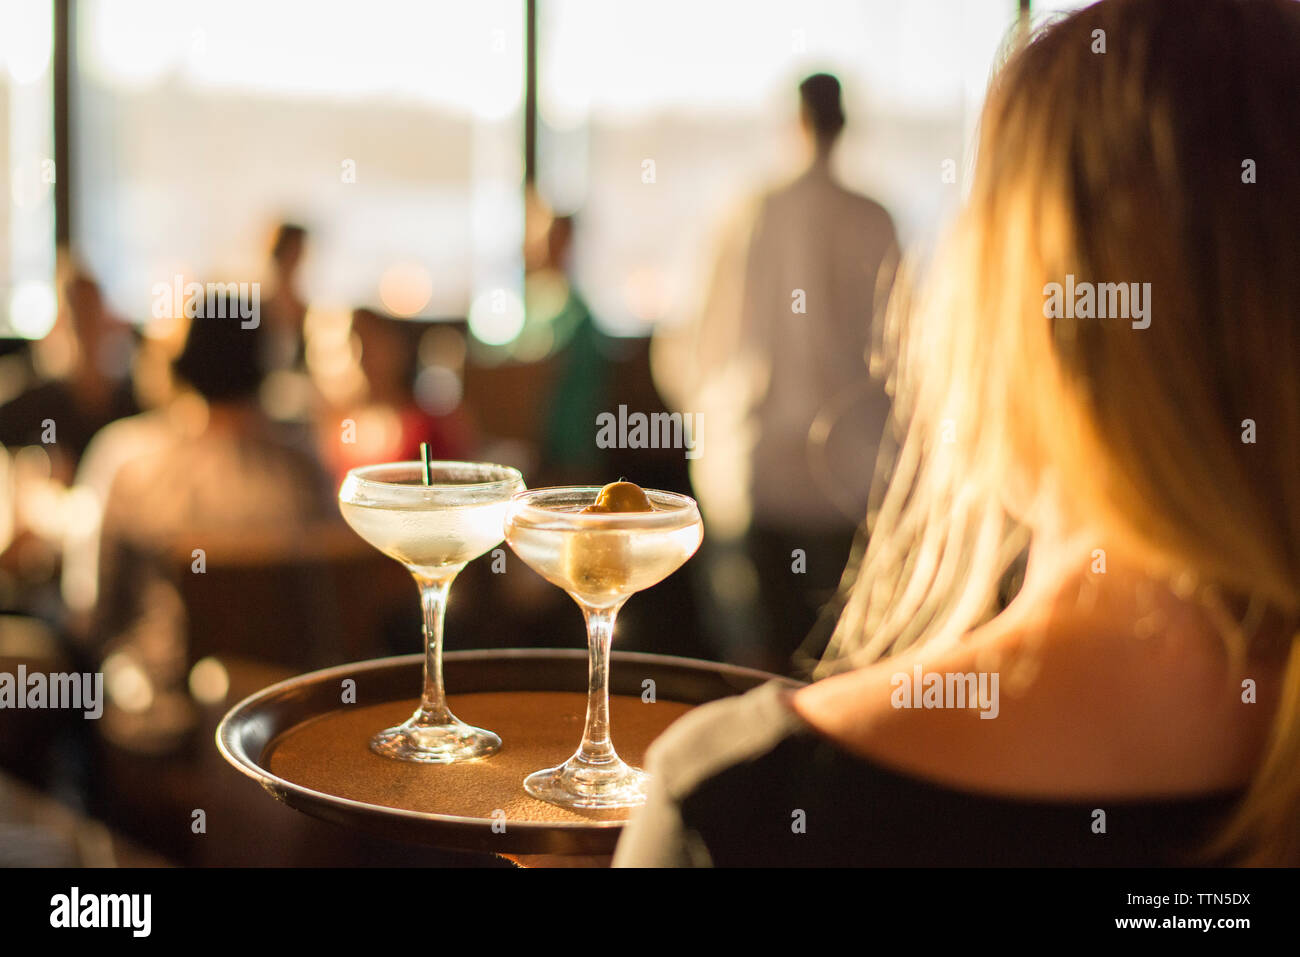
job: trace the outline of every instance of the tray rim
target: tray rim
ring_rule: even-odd
[[[393,821],[411,820],[470,832],[477,837],[489,822],[486,818],[436,813],[373,804],[319,791],[277,776],[260,762],[267,747],[287,728],[269,737],[261,755],[250,756],[235,732],[242,719],[279,696],[305,684],[316,684],[337,676],[421,665],[425,657],[421,652],[334,665],[284,679],[245,697],[226,712],[216,728],[215,742],[222,757],[241,774],[253,780],[281,802],[314,817],[319,808],[339,808],[365,818]],[[795,689],[807,682],[750,668],[702,659],[627,651],[611,651],[611,664],[633,663],[706,672],[751,680],[756,685],[776,681]],[[587,649],[563,648],[468,649],[443,653],[445,661],[462,662],[540,659],[580,661],[589,658]],[[510,831],[541,843],[548,834],[577,835],[621,830],[626,821],[621,819],[607,820],[546,822],[510,821]],[[450,842],[443,846],[449,849],[464,846]],[[504,849],[500,853],[526,853]],[[300,800],[288,801],[289,794]]]

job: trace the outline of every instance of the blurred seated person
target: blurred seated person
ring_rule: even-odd
[[[1293,85],[1300,48],[1300,5],[1288,0],[1103,0],[1049,26],[1016,52],[993,81],[984,109],[970,199],[923,283],[889,307],[904,444],[818,680],[792,693],[775,683],[695,710],[650,747],[651,797],[621,836],[616,865],[1079,865],[1300,864],[1300,246],[1300,179],[1289,173],[1300,150],[1300,99],[1277,92]],[[1026,537],[1031,542],[1025,582],[1009,606],[995,615],[998,581]],[[1068,278],[1118,287],[1096,294],[1080,285],[1067,309],[1060,298]],[[1244,156],[1259,166],[1259,185],[1242,177]],[[1092,53],[1093,36],[1112,38],[1105,56]]]
[[[159,446],[119,467],[104,506],[95,633],[103,655],[111,657],[118,669],[132,668],[152,686],[147,717],[133,715],[159,735],[185,727],[192,716],[184,685],[187,663],[185,612],[171,576],[191,550],[273,535],[286,541],[301,537],[318,523],[338,518],[334,487],[312,455],[286,439],[282,428],[268,421],[257,402],[261,373],[259,362],[263,326],[243,328],[239,319],[200,316],[191,320],[185,345],[173,364],[176,375],[204,401],[201,425],[177,432]],[[123,716],[110,693],[108,719]],[[230,295],[224,315],[238,316],[237,304]]]
[[[140,341],[133,370],[135,394],[144,411],[109,423],[94,435],[79,463],[69,501],[72,516],[64,530],[62,565],[62,597],[70,616],[67,627],[78,637],[85,637],[97,599],[100,535],[103,513],[113,484],[121,468],[136,459],[165,450],[184,437],[198,435],[207,425],[207,402],[190,387],[178,380],[171,366],[185,343],[186,328],[172,319],[153,321]]]
[[[386,461],[419,460],[421,443],[428,443],[433,459],[460,460],[471,458],[475,447],[474,426],[460,398],[456,371],[431,366],[419,381],[428,388],[417,391],[419,364],[418,335],[426,326],[412,321],[392,318],[362,307],[352,313],[352,331],[360,352],[359,364],[365,381],[365,397],[335,414],[322,437],[323,454],[333,474],[340,480],[350,468]]]
[[[108,310],[95,279],[80,269],[74,269],[62,285],[59,310],[54,327],[44,341],[32,343],[33,379],[21,393],[0,407],[0,444],[11,448],[27,445],[42,445],[51,455],[54,479],[70,483],[76,465],[93,435],[108,422],[137,412],[128,373],[133,345],[131,330]]]

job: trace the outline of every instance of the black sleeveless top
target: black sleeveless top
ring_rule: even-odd
[[[772,681],[743,695],[703,705],[678,721],[651,746],[645,766],[653,775],[648,802],[628,823],[614,856],[614,866],[1165,866],[1225,863],[1196,857],[1241,795],[1235,792],[1168,800],[1121,801],[1113,799],[1050,801],[970,793],[898,772],[846,751],[811,728],[782,701],[783,685]]]

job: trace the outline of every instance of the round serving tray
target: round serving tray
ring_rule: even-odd
[[[221,721],[215,738],[222,756],[282,802],[312,816],[398,840],[449,849],[495,853],[599,855],[611,854],[628,811],[571,811],[535,800],[521,788],[525,774],[564,761],[579,744],[585,711],[588,660],[586,650],[524,649],[450,652],[443,659],[451,709],[465,721],[496,731],[503,739],[502,751],[484,760],[447,766],[402,763],[372,754],[367,745],[371,734],[408,717],[416,706],[424,656],[418,654],[354,663],[314,672],[273,685],[239,703]],[[796,688],[800,683],[755,670],[697,660],[640,653],[613,652],[611,663],[611,725],[615,744],[624,760],[639,765],[650,742],[676,719],[696,705],[743,692],[773,680]]]

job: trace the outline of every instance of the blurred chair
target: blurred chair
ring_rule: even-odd
[[[322,522],[290,537],[277,529],[226,535],[210,529],[201,536],[202,554],[189,543],[164,546],[162,554],[123,552],[128,565],[161,569],[140,586],[143,612],[134,626],[105,648],[102,666],[106,699],[103,717],[95,729],[107,755],[142,756],[176,762],[178,769],[211,744],[203,708],[224,702],[246,673],[268,684],[296,673],[385,653],[386,620],[394,607],[414,605],[414,587],[404,569],[367,546],[341,522]]]
[[[143,849],[109,829],[103,824],[67,807],[53,798],[30,789],[15,779],[0,773],[0,868],[21,867],[103,867],[166,866],[167,861]]]
[[[187,624],[189,665],[209,656],[239,657],[300,671],[386,654],[386,624],[393,608],[414,605],[416,591],[407,571],[368,545],[341,523],[330,522],[290,541],[272,531],[256,536],[241,535],[226,541],[204,537],[204,572],[193,571],[196,560],[188,548],[173,556]]]
[[[356,863],[329,846],[311,852],[324,827],[279,806],[222,761],[213,742],[214,728],[229,707],[247,695],[302,671],[385,654],[393,611],[418,609],[417,592],[407,571],[369,546],[341,522],[327,522],[291,538],[275,529],[226,537],[204,532],[201,572],[190,544],[175,543],[164,560],[179,601],[185,641],[183,669],[164,677],[144,672],[145,681],[167,681],[150,689],[151,706],[135,713],[114,705],[115,677],[110,662],[105,667],[110,706],[100,730],[93,781],[100,815],[141,843],[182,864],[289,864],[303,862],[309,852],[325,863]],[[184,713],[163,704],[169,699],[184,698]],[[204,829],[195,831],[196,810],[204,811]],[[418,650],[418,623],[409,650]]]
[[[42,781],[49,776],[54,751],[70,731],[76,732],[84,722],[81,713],[52,708],[24,709],[13,708],[0,712],[0,765],[30,781]],[[20,615],[0,615],[0,673],[18,675],[20,666],[25,667],[27,674],[71,671],[72,662],[52,628],[37,619]]]

